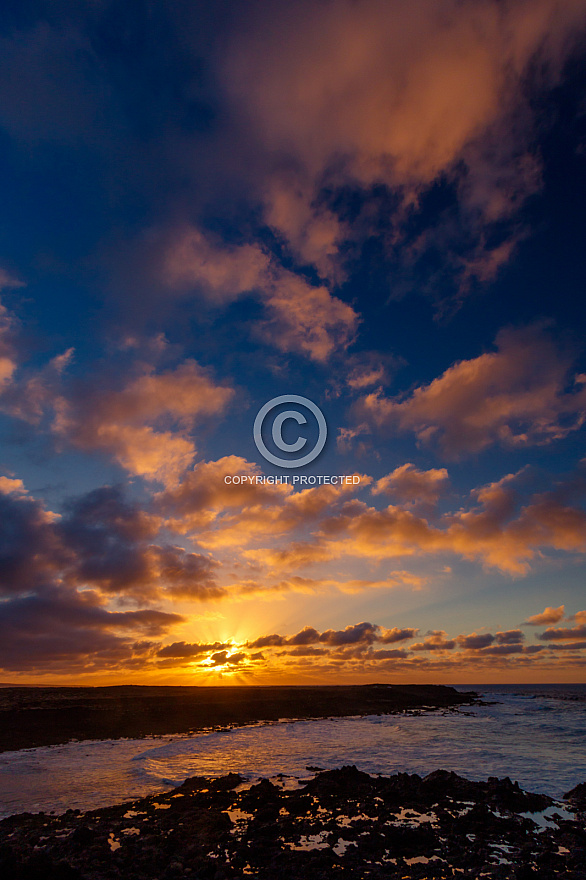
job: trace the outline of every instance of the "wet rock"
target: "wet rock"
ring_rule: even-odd
[[[586,782],[582,782],[564,795],[564,799],[579,807],[583,810],[586,809]]]
[[[61,816],[23,814],[0,822],[0,874],[3,880],[159,880],[244,880],[254,876],[266,880],[330,880],[338,875],[352,880],[476,878],[482,876],[499,880],[521,880],[525,878],[585,880],[586,833],[583,822],[549,816],[545,829],[521,813],[553,804],[551,798],[528,794],[510,779],[473,782],[441,769],[424,777],[400,773],[391,777],[373,777],[350,766],[323,772],[296,790],[285,790],[266,779],[240,792],[241,777],[233,774],[217,779],[192,777],[174,791],[82,815],[71,812]]]

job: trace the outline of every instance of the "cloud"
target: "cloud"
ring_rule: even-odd
[[[443,630],[429,630],[421,642],[412,641],[418,633],[417,628],[388,628],[367,621],[337,630],[320,631],[308,625],[293,636],[274,634],[263,636],[232,649],[263,649],[263,670],[309,675],[322,682],[327,675],[354,676],[346,680],[363,680],[366,675],[400,671],[404,674],[436,674],[456,676],[458,681],[472,669],[488,674],[492,671],[506,670],[510,674],[519,669],[532,667],[541,672],[552,671],[574,664],[579,667],[583,664],[586,641],[579,642],[568,634],[567,643],[549,645],[525,644],[522,630],[497,630],[496,634],[474,632],[453,637]],[[379,647],[404,641],[400,648]],[[582,622],[586,623],[586,612],[579,612]],[[556,650],[564,656],[557,659]]]
[[[244,551],[245,558],[274,572],[293,570],[343,557],[381,560],[412,556],[452,554],[513,575],[527,575],[532,560],[543,555],[547,548],[580,553],[586,552],[586,511],[568,502],[573,493],[577,499],[584,496],[583,479],[579,472],[550,491],[525,497],[527,479],[523,470],[471,492],[469,506],[444,515],[435,523],[405,506],[393,505],[378,510],[357,499],[343,501],[337,510],[318,520],[317,527],[311,539],[289,542],[286,547],[266,547]],[[400,571],[390,574],[388,584],[410,584],[417,588],[422,583],[400,577]],[[365,582],[364,587],[376,586],[377,582]]]
[[[56,434],[81,450],[106,452],[132,474],[150,479],[173,484],[193,461],[197,449],[189,432],[204,419],[221,413],[233,396],[233,389],[214,382],[209,373],[193,360],[186,360],[175,368],[156,373],[152,366],[143,367],[141,374],[131,379],[121,388],[87,388],[69,399],[61,398],[53,428]]]
[[[286,640],[281,636],[277,634],[268,635],[260,637],[247,645],[253,649],[271,647],[279,647],[285,644]]]
[[[383,384],[387,381],[388,371],[388,367],[393,360],[388,353],[381,355],[373,353],[362,353],[352,357],[348,357],[346,361],[346,383],[353,391],[360,391],[370,386]]]
[[[523,653],[523,646],[518,642],[514,642],[509,644],[500,644],[483,648],[481,652],[485,655],[494,656],[504,656],[515,655]]]
[[[292,487],[286,484],[272,484],[256,482],[255,477],[261,473],[257,465],[239,456],[229,455],[215,461],[197,463],[182,479],[180,483],[155,496],[155,506],[173,530],[182,533],[199,531],[212,525],[220,513],[226,510],[277,506],[280,500],[290,494]],[[226,478],[234,475],[245,476],[251,478],[238,483],[226,482]]]
[[[422,471],[418,469],[411,463],[406,463],[380,479],[376,482],[371,490],[373,494],[386,494],[394,497],[408,506],[425,506],[432,507],[436,505],[440,497],[446,492],[449,485],[448,471],[444,468]]]
[[[577,622],[576,626],[569,628],[548,628],[543,633],[539,634],[538,639],[545,641],[559,641],[581,639],[586,639],[586,612],[579,612],[574,616]]]
[[[539,162],[529,149],[535,123],[530,99],[534,88],[547,89],[557,85],[564,65],[583,37],[586,11],[582,0],[560,4],[555,0],[462,4],[454,0],[418,0],[407,5],[373,0],[319,4],[298,0],[284,8],[261,6],[237,31],[223,60],[223,81],[242,132],[259,150],[265,181],[265,215],[269,224],[282,236],[299,262],[313,264],[324,275],[340,272],[336,253],[349,232],[344,220],[326,197],[347,187],[367,191],[384,184],[400,201],[390,238],[398,249],[402,244],[401,221],[416,212],[420,195],[439,179],[451,182],[459,198],[460,225],[471,227],[476,244],[460,263],[462,275],[487,279],[510,254],[516,234],[486,247],[486,231],[515,215],[541,184]],[[457,242],[447,242],[456,263]]]
[[[42,368],[28,368],[18,363],[16,341],[19,325],[0,304],[0,411],[36,427],[48,425],[59,441],[85,451],[106,453],[133,475],[170,484],[193,462],[197,450],[192,435],[194,428],[210,417],[220,415],[234,396],[233,389],[214,380],[210,372],[192,359],[185,360],[173,368],[157,369],[157,362],[170,357],[173,352],[163,336],[145,341],[129,338],[112,351],[118,371],[101,363],[84,382],[74,381],[65,373],[75,357],[72,348],[52,358]],[[140,356],[146,353],[151,362]]]
[[[422,642],[415,643],[410,646],[410,650],[419,652],[428,651],[450,651],[455,649],[457,644],[456,639],[450,639],[445,631],[441,630],[434,630],[428,632]]]
[[[66,503],[60,516],[46,509],[38,500],[18,490],[0,494],[0,588],[5,598],[0,604],[0,664],[6,669],[68,670],[74,665],[80,672],[111,668],[147,668],[161,647],[160,642],[144,642],[144,637],[160,639],[186,618],[181,614],[153,607],[154,602],[178,600],[197,601],[223,598],[227,591],[217,583],[218,564],[209,557],[163,541],[156,543],[162,522],[156,516],[127,499],[120,488],[104,487]],[[170,648],[160,658],[179,656]],[[222,650],[225,646],[217,642],[208,650]],[[186,656],[185,643],[178,643]],[[130,610],[124,607],[131,603],[136,607]]]
[[[161,526],[160,520],[137,505],[126,500],[120,488],[104,487],[71,502],[66,507],[66,515],[56,528],[71,556],[66,575],[69,583],[77,585],[90,584],[106,593],[131,597],[142,602],[164,598],[203,600],[222,597],[226,591],[216,583],[217,563],[205,556],[168,543],[158,544],[153,542]]]
[[[182,478],[181,483],[159,494],[156,499],[156,507],[171,528],[181,533],[196,533],[198,542],[205,547],[242,546],[261,537],[279,536],[310,525],[335,503],[356,490],[352,484],[322,484],[295,492],[291,483],[260,483],[261,474],[257,465],[237,456],[227,456],[215,462],[201,462]],[[244,477],[246,481],[235,484],[231,481],[232,476]],[[370,477],[361,475],[361,485],[370,483]]]
[[[583,0],[483,0],[465,5],[455,0],[417,0],[408,4],[369,0],[314,4],[309,0],[293,0],[283,6],[262,0],[254,4],[227,4],[219,16],[202,16],[197,4],[169,5],[156,21],[127,16],[122,44],[134,52],[131,66],[106,49],[105,35],[116,29],[109,4],[73,12],[65,5],[50,22],[35,14],[14,24],[13,32],[1,38],[0,86],[4,97],[0,120],[9,136],[35,153],[47,145],[57,145],[74,167],[93,158],[104,185],[104,206],[136,204],[137,192],[152,227],[241,228],[274,232],[276,252],[284,245],[286,266],[293,262],[339,284],[350,238],[381,234],[392,259],[408,262],[443,237],[443,257],[464,287],[474,278],[485,281],[508,259],[519,237],[519,214],[528,197],[541,189],[541,165],[534,146],[537,96],[558,86],[564,67],[583,38],[585,12]],[[207,249],[194,232],[195,256],[187,246],[182,261],[191,261],[220,299],[231,286],[242,264],[227,257],[222,272],[207,259]],[[450,190],[454,205],[429,217],[422,206],[434,183]],[[256,252],[248,254],[254,272],[264,270]],[[358,200],[357,216],[350,224],[347,203]],[[183,262],[169,260],[169,268],[181,276]],[[120,228],[110,250],[120,256]],[[428,234],[408,234],[412,225]],[[322,357],[321,342],[311,349]]]
[[[525,637],[521,630],[517,629],[501,632],[497,631],[495,635],[496,640],[499,645],[504,645],[515,644],[523,642]]]
[[[43,595],[47,591],[70,591],[73,597],[89,589],[105,603],[107,597],[125,597],[136,602],[153,601],[164,597],[197,600],[222,597],[225,591],[216,582],[217,563],[205,555],[194,553],[168,543],[155,543],[161,521],[125,498],[120,488],[104,487],[65,504],[62,516],[49,511],[37,500],[21,493],[0,494],[0,512],[4,526],[0,534],[0,583],[2,592],[9,596]]]
[[[16,321],[10,312],[0,302],[0,396],[5,388],[10,383],[17,368],[15,345],[14,344],[14,338],[16,331]],[[0,268],[0,290],[9,285],[9,278]]]
[[[135,658],[139,668],[143,667],[154,647],[153,643],[136,641],[136,633],[151,636],[161,636],[172,626],[182,622],[183,618],[178,614],[154,610],[115,612],[107,610],[96,592],[88,591],[80,593],[51,588],[41,594],[18,597],[3,603],[0,612],[0,668],[11,671],[41,671],[54,669],[59,672],[74,669],[78,672],[131,666]]]
[[[470,650],[476,650],[488,647],[495,641],[495,637],[489,633],[479,635],[475,632],[469,635],[459,635],[457,638],[457,642],[462,648]]]
[[[245,294],[257,294],[265,306],[265,316],[256,325],[256,334],[283,352],[292,352],[304,355],[316,361],[324,362],[338,349],[345,349],[354,337],[359,318],[350,305],[332,295],[324,285],[313,286],[303,277],[283,267],[257,244],[227,245],[212,242],[193,226],[177,233],[176,238],[172,238],[165,250],[161,272],[162,278],[169,286],[185,290],[195,290],[215,305],[223,305]]]
[[[35,426],[39,425],[45,413],[58,404],[62,373],[73,359],[74,349],[70,348],[51,359],[41,367],[27,367],[23,346],[22,322],[0,302],[0,412]],[[9,278],[0,268],[0,285],[16,287],[21,283]]]
[[[394,627],[391,629],[385,630],[384,628],[381,632],[381,636],[377,640],[385,644],[390,644],[411,639],[417,634],[418,629],[410,628],[400,628]]]
[[[3,526],[0,532],[0,593],[7,595],[24,595],[52,583],[67,560],[67,552],[59,539],[55,524],[55,515],[49,511],[37,500],[19,493],[0,494],[0,520]]]
[[[206,643],[188,643],[181,641],[167,645],[157,651],[157,657],[168,658],[187,659],[201,656],[212,651],[216,652],[230,647],[229,645],[218,642],[205,644]]]
[[[21,287],[25,286],[23,282],[19,280],[13,275],[1,267],[0,268],[0,292],[5,289],[12,289]]]
[[[367,622],[362,623],[347,627],[342,631],[327,630],[320,635],[320,642],[335,646],[339,646],[360,643],[371,644],[377,639],[379,627]]]
[[[539,626],[557,623],[562,619],[565,613],[565,606],[563,605],[556,608],[551,606],[547,606],[542,613],[531,616],[524,622],[524,625]]]
[[[0,476],[0,493],[5,494],[12,494],[23,495],[27,494],[27,491],[22,480],[17,478],[12,478],[4,476]]]
[[[228,303],[247,293],[266,288],[272,283],[270,257],[258,244],[228,245],[218,242],[213,242],[193,225],[175,233],[164,246],[160,271],[163,279],[169,286],[181,289],[196,290],[211,302],[217,304]]]
[[[395,627],[389,629],[367,622],[347,626],[344,630],[329,630],[319,633],[315,628],[307,626],[296,634],[288,638],[276,634],[260,637],[248,645],[252,649],[258,648],[292,646],[307,646],[317,644],[323,644],[336,648],[353,645],[371,645],[375,642],[386,644],[391,644],[411,639],[419,630],[411,628],[402,629]]]
[[[418,387],[404,399],[384,397],[380,391],[367,395],[356,408],[357,418],[380,428],[413,432],[421,444],[437,444],[448,457],[454,458],[479,452],[496,443],[510,447],[523,447],[548,444],[580,428],[586,419],[586,384],[580,375],[569,376],[571,362],[568,354],[559,352],[541,326],[501,331],[496,338],[496,351],[485,353],[473,359],[457,362],[428,385]]]
[[[495,567],[512,574],[520,575],[529,572],[529,561],[549,547],[559,550],[584,552],[586,548],[586,514],[581,508],[569,505],[565,502],[563,483],[558,489],[532,496],[522,507],[516,484],[523,472],[517,475],[510,475],[471,493],[480,502],[476,508],[445,517],[449,525],[446,534],[446,543],[452,547],[452,551],[469,558],[481,559],[486,566]],[[580,492],[580,473],[568,482]]]
[[[210,659],[212,666],[233,665],[238,665],[248,658],[244,652],[238,652],[230,654],[226,651],[223,651],[212,654]]]

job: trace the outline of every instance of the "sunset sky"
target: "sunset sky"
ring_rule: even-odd
[[[583,681],[586,659],[586,0],[172,0],[8,0],[0,15],[0,682],[120,684]],[[323,453],[302,468],[280,468],[263,458],[253,440],[253,422],[262,405],[281,395],[302,395],[321,408],[329,433]],[[318,429],[306,411],[307,424],[283,423],[283,439],[314,446]],[[356,476],[345,484],[292,478]]]

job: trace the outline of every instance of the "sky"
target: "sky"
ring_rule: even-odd
[[[30,684],[281,684],[397,682],[449,683],[583,681],[586,661],[586,294],[586,0],[229,0],[49,0],[7,0],[0,11],[0,681]]]

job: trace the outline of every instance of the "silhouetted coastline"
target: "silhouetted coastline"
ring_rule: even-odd
[[[477,700],[477,693],[460,693],[451,687],[442,685],[400,685],[373,684],[350,686],[259,686],[193,687],[134,686],[128,685],[109,687],[7,687],[0,690],[0,752],[60,744],[73,740],[89,740],[190,733],[212,728],[241,725],[284,718],[316,718],[379,714],[442,708],[455,708],[471,704]]]

